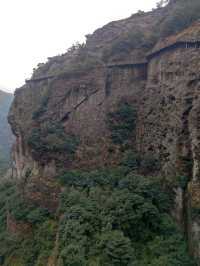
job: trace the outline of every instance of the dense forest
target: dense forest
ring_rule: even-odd
[[[0,237],[1,241],[0,252],[3,265],[43,266],[47,264],[50,256],[56,257],[58,266],[87,266],[91,265],[114,266],[194,266],[195,264],[187,252],[186,240],[169,214],[173,204],[173,193],[169,183],[165,182],[161,179],[136,175],[132,172],[135,164],[132,160],[122,162],[126,165],[115,169],[99,170],[89,172],[71,171],[57,177],[63,187],[63,191],[60,196],[59,207],[56,213],[50,213],[47,209],[35,206],[27,203],[12,184],[6,183],[1,185],[0,192],[1,201],[0,210]],[[14,221],[21,225],[21,233],[12,235],[6,233],[5,222],[8,210]]]

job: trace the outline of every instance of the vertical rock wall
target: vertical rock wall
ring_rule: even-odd
[[[103,68],[94,69],[88,72],[58,77],[50,81],[30,82],[20,89],[16,91],[14,102],[10,111],[9,120],[16,137],[16,141],[13,147],[13,175],[17,177],[23,191],[29,199],[54,210],[56,207],[57,197],[59,193],[59,188],[57,183],[55,177],[60,171],[60,163],[62,163],[66,169],[75,168],[90,169],[115,164],[121,157],[118,151],[110,152],[111,141],[106,121],[107,113],[115,110],[122,99],[131,103],[136,109],[139,108],[140,99],[145,87],[145,79],[144,72],[133,67],[127,68],[114,67],[108,70]],[[80,139],[80,143],[78,147],[73,161],[70,161],[67,154],[59,154],[50,156],[46,153],[39,155],[32,150],[28,143],[28,139],[33,129],[41,129],[46,123],[51,124],[58,123],[64,127],[67,134],[72,134],[76,136]]]
[[[142,103],[141,119],[144,123],[144,128],[142,140],[142,149],[144,152],[153,151],[159,156],[162,167],[162,173],[176,182],[181,177],[186,182],[185,187],[179,187],[175,190],[176,194],[176,204],[174,214],[177,220],[186,230],[192,252],[199,259],[200,249],[199,245],[200,233],[199,218],[193,214],[194,211],[198,212],[200,206],[199,181],[200,183],[199,166],[200,161],[199,154],[199,139],[199,121],[200,99],[199,92],[200,88],[199,84],[200,57],[198,49],[177,49],[173,51],[166,52],[150,61],[148,71],[148,79],[143,98]]]

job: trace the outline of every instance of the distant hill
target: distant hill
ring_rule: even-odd
[[[9,126],[7,120],[7,115],[10,107],[11,101],[12,103],[13,95],[10,93],[5,92],[1,90],[0,91],[0,174],[8,165],[9,161],[9,157],[10,149],[12,141],[12,134]]]

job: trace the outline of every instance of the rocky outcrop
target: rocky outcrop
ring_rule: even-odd
[[[159,173],[172,182],[174,186],[176,206],[172,212],[177,221],[186,233],[189,240],[191,251],[197,259],[200,266],[200,246],[193,243],[199,242],[200,237],[199,216],[200,187],[199,128],[199,44],[199,21],[183,32],[157,43],[154,49],[150,52],[151,45],[137,47],[137,43],[129,49],[120,53],[111,52],[110,46],[113,42],[124,34],[131,31],[136,32],[143,30],[144,34],[144,44],[149,38],[148,34],[154,29],[162,15],[168,12],[168,8],[144,14],[138,14],[126,20],[114,22],[95,32],[93,36],[88,36],[86,47],[82,47],[72,53],[51,59],[46,65],[42,65],[37,69],[32,78],[21,88],[16,90],[14,102],[10,111],[9,120],[16,138],[15,144],[13,148],[13,172],[26,198],[53,211],[57,208],[58,198],[61,189],[55,178],[61,170],[74,169],[94,169],[107,166],[117,165],[121,159],[122,147],[113,144],[107,122],[108,114],[114,112],[121,101],[132,106],[137,111],[136,128],[132,135],[131,149],[142,156],[148,155],[156,157],[159,162]],[[68,65],[80,62],[79,68],[69,72]],[[90,65],[85,64],[89,58]],[[126,32],[122,32],[126,25]],[[79,61],[83,55],[83,61]],[[191,43],[196,45],[186,45]]]

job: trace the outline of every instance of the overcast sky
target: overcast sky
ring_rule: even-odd
[[[85,40],[84,36],[89,33],[111,21],[128,17],[139,10],[147,11],[155,7],[158,0],[76,0],[0,0],[0,34],[1,38],[0,47],[0,86],[9,91],[14,91],[14,89],[23,85],[25,79],[30,77],[33,68],[40,62],[45,62],[47,58],[65,52],[71,45],[77,41],[81,42]]]

